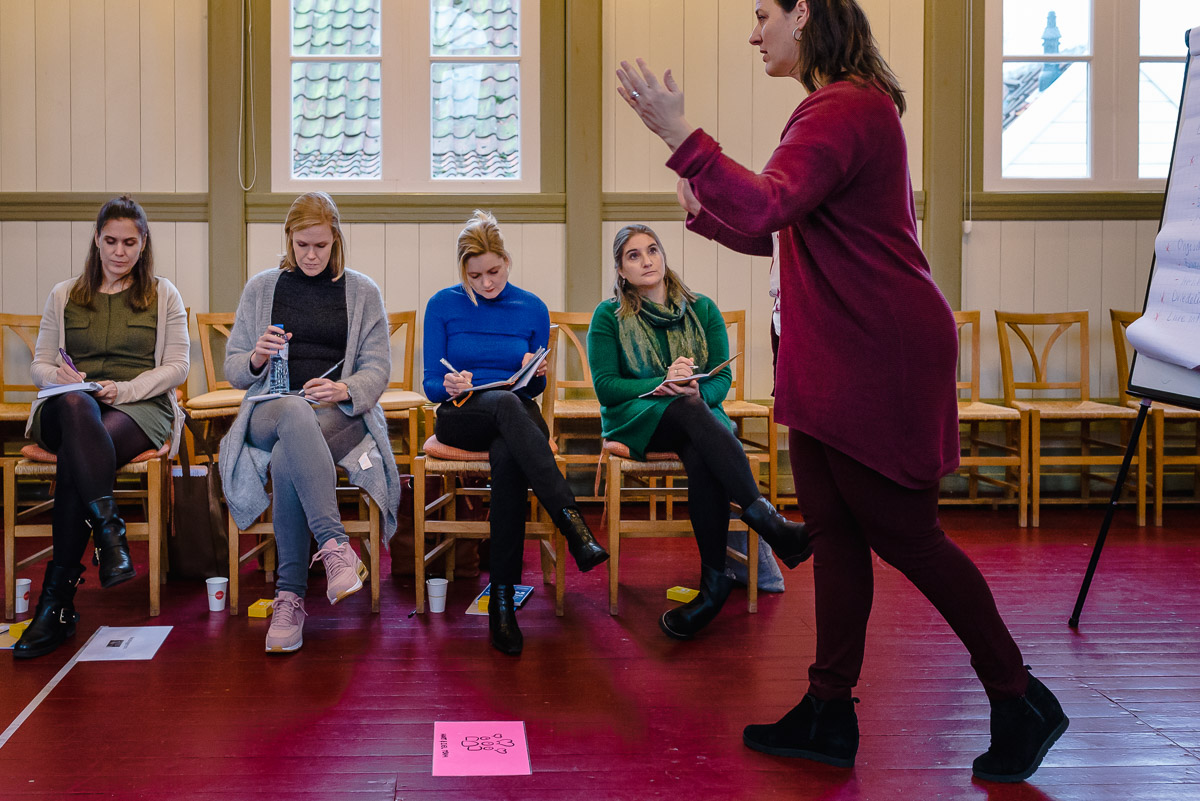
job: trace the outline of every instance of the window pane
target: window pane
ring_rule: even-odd
[[[380,0],[292,0],[292,55],[380,55]]]
[[[1003,52],[1005,56],[1059,53],[1083,55],[1091,54],[1091,0],[1003,0]]]
[[[292,110],[293,178],[381,178],[380,101],[380,66],[378,62],[328,63],[297,62],[292,64]]]
[[[496,179],[520,179],[519,65],[510,63],[470,64],[434,63],[431,67],[431,152],[432,156],[431,177],[435,179],[473,178]]]
[[[1200,4],[1194,0],[1142,0],[1140,8],[1140,53],[1145,56],[1172,56],[1185,57],[1187,53],[1184,41],[1184,32],[1200,25]]]
[[[1139,178],[1163,178],[1167,177],[1173,145],[1184,73],[1184,63],[1142,63],[1140,67],[1139,84]]]
[[[1089,121],[1088,64],[1079,62],[1065,64],[1051,63],[1008,62],[1003,65],[1003,89],[1002,178],[1085,178],[1090,176],[1088,139]]]
[[[519,56],[519,0],[431,0],[431,54],[435,56]]]

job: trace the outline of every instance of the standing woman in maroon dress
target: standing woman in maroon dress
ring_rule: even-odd
[[[770,256],[772,232],[780,232],[782,332],[777,371],[776,418],[789,428],[790,455],[800,506],[813,542],[817,643],[805,698],[776,724],[747,726],[743,742],[756,750],[850,767],[858,747],[858,725],[851,693],[859,678],[873,593],[872,550],[907,576],[934,605],[964,643],[991,703],[991,747],[973,763],[976,777],[1017,782],[1031,775],[1069,722],[1051,692],[1028,672],[980,571],[940,528],[937,509],[939,479],[957,468],[959,448],[956,402],[957,335],[951,309],[937,287],[919,245],[901,116],[905,106],[902,91],[875,44],[865,15],[854,0],[757,0],[750,43],[761,51],[767,75],[797,79],[810,93],[793,112],[763,172],[756,174],[724,155],[717,141],[685,120],[683,97],[668,70],[661,81],[639,60],[637,69],[622,61],[618,93],[674,153],[666,164],[677,172],[690,230],[744,253]]]

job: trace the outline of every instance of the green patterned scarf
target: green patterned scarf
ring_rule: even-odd
[[[619,343],[636,378],[664,377],[671,363],[680,356],[692,357],[698,371],[707,366],[708,354],[706,335],[695,312],[685,297],[669,299],[666,306],[642,298],[640,312],[618,319]],[[669,352],[665,361],[659,350],[654,328],[665,330]]]

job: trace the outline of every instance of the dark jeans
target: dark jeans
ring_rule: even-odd
[[[439,442],[466,450],[489,452],[491,470],[490,529],[491,541],[490,548],[491,580],[497,584],[518,584],[521,575],[526,509],[526,492],[531,487],[541,503],[557,521],[561,510],[575,505],[575,498],[556,464],[549,442],[549,433],[537,403],[507,390],[492,390],[475,394],[459,408],[449,401],[438,406],[435,433]]]
[[[761,496],[757,482],[751,470],[743,447],[732,433],[699,396],[680,396],[668,405],[648,445],[648,450],[673,451],[681,457],[688,479],[688,510],[703,565],[720,571],[724,571],[731,499],[744,509]]]
[[[79,565],[91,533],[85,522],[87,504],[99,498],[113,495],[117,468],[139,454],[155,447],[138,425],[125,413],[99,402],[90,395],[78,391],[49,398],[41,409],[41,432],[43,443],[58,456],[52,517],[53,562],[60,567],[69,568]]]
[[[789,430],[790,458],[800,506],[813,545],[817,632],[816,658],[809,669],[809,692],[822,700],[848,698],[860,675],[873,593],[872,550],[911,580],[950,625],[970,653],[972,666],[992,700],[1023,696],[1028,682],[1020,651],[1001,618],[988,585],[977,567],[941,530],[937,512],[938,485],[923,489],[909,489],[796,429]]]

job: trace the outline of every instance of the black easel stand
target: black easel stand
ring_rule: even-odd
[[[1084,603],[1104,545],[1136,448],[1151,403],[1150,399],[1142,398],[1138,413],[1129,441],[1124,459],[1117,475],[1110,502],[1105,514],[1094,549],[1081,586],[1073,612],[1068,622],[1072,628],[1077,628]],[[1144,470],[1146,465],[1141,465],[1140,469]]]

